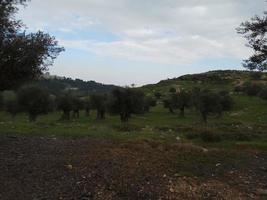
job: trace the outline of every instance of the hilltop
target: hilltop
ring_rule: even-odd
[[[108,84],[99,83],[91,80],[92,81],[86,81],[79,79],[75,79],[64,77],[57,76],[53,76],[48,74],[46,74],[38,80],[37,83],[41,86],[49,90],[49,92],[53,94],[57,94],[65,90],[69,90],[74,92],[81,96],[86,95],[93,93],[108,93],[114,89],[119,87],[114,85]]]
[[[203,73],[195,74],[189,74],[185,75],[175,78],[165,80],[161,80],[161,81],[155,84],[149,84],[140,88],[147,93],[158,92],[162,92],[162,94],[167,93],[172,86],[177,89],[181,88],[186,89],[191,89],[195,87],[199,87],[204,89],[221,90],[228,90],[230,91],[234,89],[234,87],[248,81],[256,82],[267,83],[267,73],[262,72],[261,78],[258,72],[245,71],[237,70],[218,70],[214,71],[211,71]]]

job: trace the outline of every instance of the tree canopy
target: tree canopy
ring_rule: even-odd
[[[35,33],[27,33],[24,24],[20,21],[15,19],[14,15],[18,10],[18,5],[24,5],[28,0],[4,0],[0,2],[0,73],[0,90],[4,90],[14,88],[22,83],[39,77],[44,71],[48,70],[48,67],[53,64],[54,59],[65,49],[59,46],[55,38],[46,33],[39,31]]]
[[[250,58],[244,61],[244,67],[248,68],[250,70],[256,70],[263,71],[267,70],[267,40],[266,36],[267,28],[267,12],[264,12],[264,13],[263,17],[258,16],[254,16],[250,21],[243,22],[237,29],[237,33],[244,35],[244,36],[248,41],[248,42],[247,46],[251,47],[253,49],[254,53]]]

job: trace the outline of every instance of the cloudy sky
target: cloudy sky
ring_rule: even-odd
[[[55,36],[66,49],[50,69],[50,74],[63,75],[69,77],[121,85],[155,83],[162,79],[176,77],[183,74],[202,72],[217,69],[242,69],[241,61],[251,54],[250,50],[244,46],[246,41],[236,33],[235,28],[242,22],[257,14],[261,14],[267,6],[266,0],[44,0],[31,0],[28,7],[21,9],[18,17],[24,21],[30,31],[42,30]]]

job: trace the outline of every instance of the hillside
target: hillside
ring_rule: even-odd
[[[93,93],[108,93],[119,86],[112,85],[108,85],[100,83],[93,81],[86,81],[79,79],[74,79],[63,77],[44,75],[39,81],[38,79],[38,84],[46,88],[53,94],[57,94],[62,91],[66,90],[70,90],[79,94],[80,95],[87,95]]]
[[[247,81],[259,82],[263,83],[267,83],[267,73],[262,73],[261,77],[259,77],[259,73],[255,72],[246,71],[232,70],[216,70],[198,74],[190,74],[181,76],[177,78],[163,80],[156,84],[151,84],[140,87],[147,93],[160,92],[163,94],[169,91],[170,88],[173,87],[177,89],[181,88],[186,89],[191,89],[195,87],[199,87],[203,89],[224,90],[229,90],[229,91],[233,90],[235,86],[243,83]]]

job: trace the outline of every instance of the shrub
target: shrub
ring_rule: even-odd
[[[173,87],[172,86],[169,90],[170,93],[176,93],[176,89]]]

